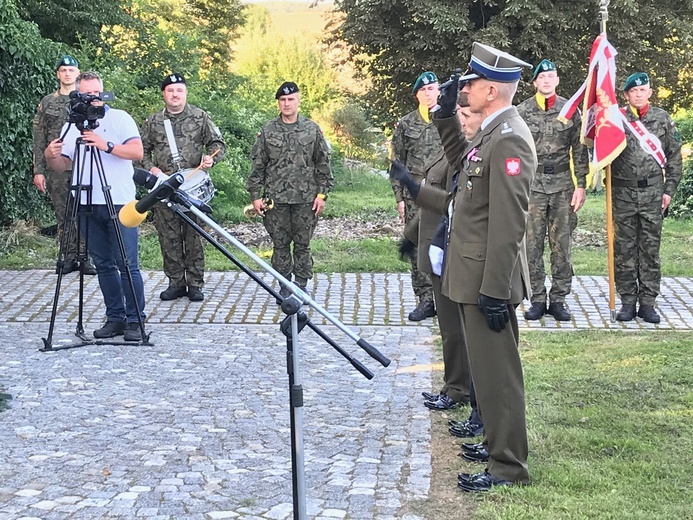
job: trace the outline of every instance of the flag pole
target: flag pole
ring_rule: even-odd
[[[606,208],[607,253],[608,285],[609,283],[609,301],[610,319],[612,323],[616,321],[615,298],[614,269],[614,237],[613,218],[612,195],[611,170],[611,163],[605,167]],[[608,19],[608,6],[611,0],[600,0],[601,26],[601,33],[606,34],[606,23]]]

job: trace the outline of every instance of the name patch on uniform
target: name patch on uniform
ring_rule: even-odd
[[[505,172],[507,175],[514,176],[518,175],[520,173],[520,169],[521,163],[519,158],[506,158],[505,168]]]

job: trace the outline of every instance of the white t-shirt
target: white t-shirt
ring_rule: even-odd
[[[104,169],[105,184],[111,186],[111,194],[114,205],[123,205],[135,199],[136,192],[133,177],[134,170],[132,161],[120,158],[102,151],[100,155]],[[98,120],[99,126],[93,131],[100,135],[107,141],[116,144],[124,144],[133,139],[140,139],[139,130],[134,120],[127,112],[106,106],[106,110],[104,118]],[[92,147],[82,147],[82,151],[86,150],[86,160],[81,160],[84,167],[81,183],[85,185],[92,184],[92,205],[105,205],[105,200],[101,184],[96,166],[92,167],[90,163],[91,153],[88,153]],[[62,155],[74,161],[76,139],[81,135],[76,126],[72,125],[63,140]],[[87,203],[86,191],[82,191],[81,200],[82,205]],[[77,184],[80,172],[76,172],[72,184]],[[67,123],[63,128],[61,134],[67,129]]]

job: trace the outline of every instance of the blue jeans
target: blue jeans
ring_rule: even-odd
[[[122,238],[126,257],[129,262],[130,270],[141,318],[145,319],[144,309],[145,303],[143,281],[139,267],[138,254],[138,228],[127,228],[120,223],[117,217],[121,205],[115,206],[116,214],[114,219],[110,219],[107,205],[92,205],[92,213],[80,221],[83,234],[87,236],[88,251],[94,262],[97,272],[99,284],[106,307],[106,321],[137,323],[138,317],[125,266],[120,250],[113,222],[118,224]]]

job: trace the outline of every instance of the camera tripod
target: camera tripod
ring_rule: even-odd
[[[38,350],[45,352],[69,349],[98,344],[121,345],[149,345],[149,335],[145,333],[144,324],[130,269],[130,261],[127,256],[116,210],[112,199],[111,188],[107,183],[100,151],[92,146],[87,146],[81,137],[77,137],[72,168],[71,184],[62,229],[56,269],[57,278],[54,295],[48,335],[43,339],[43,347]],[[94,180],[98,181],[103,192],[109,218],[112,223],[127,280],[137,314],[141,337],[140,342],[128,341],[118,341],[111,339],[92,339],[86,337],[83,323],[84,309],[84,276],[83,269],[79,269],[79,292],[77,321],[75,335],[82,341],[64,345],[53,345],[53,336],[65,266],[65,261],[70,243],[76,238],[77,250],[74,258],[82,265],[88,260],[89,229],[89,215],[93,214],[92,192]],[[80,203],[84,194],[86,204]],[[84,178],[88,169],[88,179]]]
[[[317,327],[301,309],[302,305],[308,305],[341,330],[374,359],[387,368],[391,361],[365,340],[361,338],[334,317],[297,286],[290,282],[193,204],[182,190],[177,190],[164,203],[208,242],[245,273],[281,304],[281,308],[286,316],[280,323],[280,331],[286,337],[287,359],[287,371],[289,379],[289,397],[291,436],[293,507],[293,520],[306,520],[306,509],[303,434],[303,389],[301,384],[299,368],[299,333],[307,326],[336,350],[357,370],[370,381],[374,376],[372,372],[338,345],[326,334]],[[237,259],[209,233],[198,224],[191,215],[196,216],[221,236],[250,258],[292,293],[288,298],[284,298],[253,271]]]

